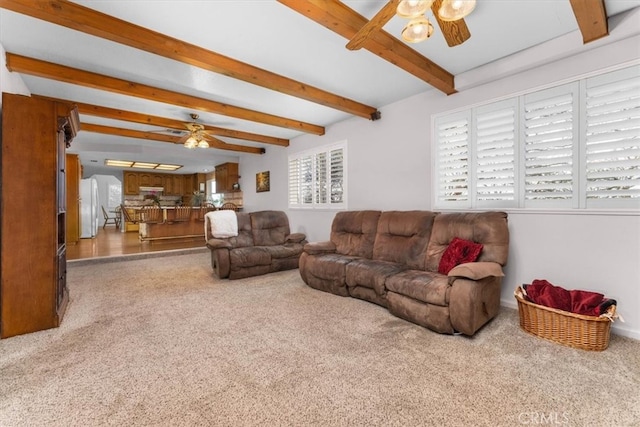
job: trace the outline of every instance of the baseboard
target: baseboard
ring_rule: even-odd
[[[614,323],[611,328],[611,333],[629,338],[640,341],[640,331],[635,330],[625,327],[625,324],[618,319]],[[501,299],[501,306],[502,306],[518,310],[517,302],[513,299],[514,300],[508,299],[510,300]]]
[[[67,260],[67,266],[70,267],[82,266],[95,264],[135,260],[171,256],[208,252],[209,248],[203,247],[201,248],[189,248],[161,251],[119,255],[98,257],[72,260]]]

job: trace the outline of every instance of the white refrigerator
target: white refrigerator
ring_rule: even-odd
[[[98,192],[98,185],[96,179],[92,178],[82,179],[80,185],[80,204],[81,226],[81,238],[92,238],[97,235],[99,224],[99,219],[101,214],[100,209],[100,204]]]

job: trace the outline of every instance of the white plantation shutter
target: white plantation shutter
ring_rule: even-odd
[[[301,184],[301,160],[298,158],[289,158],[289,169],[288,174],[289,190],[288,195],[289,205],[301,205],[301,196],[300,192]]]
[[[586,142],[585,159],[586,167],[585,176],[586,206],[604,206],[614,201],[619,206],[638,207],[640,203],[640,66],[635,66],[627,69],[588,79],[586,83],[586,91],[585,138]]]
[[[315,174],[314,197],[314,204],[325,204],[327,201],[327,168],[326,153],[322,152],[315,155]]]
[[[536,206],[575,207],[579,199],[575,195],[578,176],[575,171],[577,160],[578,83],[571,84],[525,95],[522,115],[524,138],[524,207]]]
[[[345,196],[344,187],[345,173],[346,143],[342,143],[335,146],[310,151],[294,155],[289,157],[289,207],[330,208],[345,208]]]
[[[345,155],[343,147],[337,149],[331,150],[330,155],[330,197],[330,203],[334,205],[339,205],[344,203],[344,165]]]
[[[517,98],[505,101],[496,103],[476,109],[474,116],[474,133],[475,141],[474,164],[475,171],[474,190],[476,205],[480,207],[517,207],[516,190],[516,168],[517,108]]]
[[[436,119],[435,124],[435,131],[437,186],[436,198],[438,206],[469,206],[469,155],[470,129],[471,121],[469,111]]]

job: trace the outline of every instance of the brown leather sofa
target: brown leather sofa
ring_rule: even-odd
[[[338,213],[334,218],[329,241],[306,243],[299,265],[301,277],[311,287],[343,296],[351,296],[381,305],[397,316],[441,333],[460,333],[471,336],[498,313],[500,304],[500,290],[503,274],[502,268],[507,262],[509,242],[507,214],[503,212],[457,213],[439,213],[427,211],[349,211]],[[441,257],[455,237],[483,244],[482,250],[476,261],[457,265],[446,274],[438,273]]]
[[[281,211],[261,211],[248,213],[236,212],[238,224],[238,236],[226,238],[214,238],[211,233],[211,227],[205,222],[207,245],[211,252],[211,263],[215,274],[220,278],[236,279],[279,271],[298,268],[299,258],[307,241],[305,235],[301,233],[290,233],[289,221],[285,213]]]

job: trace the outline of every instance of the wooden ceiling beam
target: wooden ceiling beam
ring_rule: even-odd
[[[175,144],[182,144],[182,137],[177,137],[151,132],[140,131],[109,126],[98,125],[96,124],[82,123],[81,127],[81,131],[105,134],[132,138],[141,139],[164,142]],[[211,148],[256,154],[262,154],[266,151],[262,148],[252,147],[230,144],[225,143],[213,137],[208,137],[207,139]]]
[[[106,107],[83,103],[74,102],[78,107],[79,113],[82,114],[118,120],[167,128],[186,131],[185,123],[190,123],[183,121],[167,118]],[[222,136],[231,138],[281,146],[289,146],[289,139],[279,138],[258,134],[217,127],[201,123],[210,135]],[[72,102],[68,101],[61,100],[64,102]]]
[[[124,80],[27,57],[6,52],[6,66],[10,71],[22,73],[111,92],[184,107],[201,111],[206,111],[236,118],[295,130],[318,135],[324,135],[324,128],[320,126],[225,104],[210,100]]]
[[[0,0],[0,7],[9,10],[142,50],[269,89],[355,115],[369,119],[377,115],[377,109],[355,101],[245,63],[145,28],[66,0],[33,1],[29,0]]]
[[[583,43],[585,44],[609,35],[606,9],[604,0],[570,0],[572,9],[583,37]]]
[[[369,21],[363,26],[357,32],[346,45],[347,49],[352,50],[359,50],[370,35],[382,29],[387,22],[396,14],[396,11],[399,0],[389,0],[389,2]]]
[[[443,0],[435,0],[431,7],[432,11],[444,37],[449,47],[453,47],[462,44],[472,36],[463,18],[456,21],[443,21],[439,16],[439,10]]]
[[[363,44],[364,48],[408,72],[447,94],[452,94],[456,92],[454,85],[454,76],[444,69],[381,29],[370,34]],[[367,23],[367,19],[337,0],[277,0],[282,4],[320,24],[332,31],[350,40]]]

